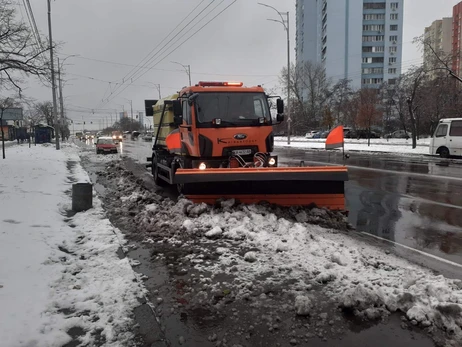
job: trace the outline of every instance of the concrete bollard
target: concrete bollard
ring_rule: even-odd
[[[72,210],[75,212],[79,212],[87,210],[92,208],[92,183],[77,183],[72,185]]]

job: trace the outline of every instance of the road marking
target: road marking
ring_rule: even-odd
[[[452,261],[439,257],[429,253],[424,252],[419,250],[390,240],[365,232],[361,232],[358,232],[364,235],[384,241],[395,245],[415,252],[420,254],[434,259],[459,268],[462,268],[462,264],[456,263]]]
[[[390,173],[403,175],[410,176],[414,176],[440,180],[444,179],[462,182],[462,177],[442,176],[433,175],[428,173],[426,174],[422,173],[418,173],[405,171],[389,170],[377,168],[372,168],[353,165],[345,165],[349,168],[361,170],[372,171],[376,171],[386,173]],[[306,160],[305,162],[316,164],[321,164],[331,166],[346,166],[341,164],[329,163],[318,161]]]

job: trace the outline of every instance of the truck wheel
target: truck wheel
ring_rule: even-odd
[[[164,186],[168,183],[167,182],[160,178],[159,175],[159,169],[157,163],[157,158],[154,154],[152,157],[152,173],[154,180],[155,184],[158,186]]]
[[[440,157],[444,158],[448,158],[450,154],[449,149],[445,147],[442,147],[439,151]]]

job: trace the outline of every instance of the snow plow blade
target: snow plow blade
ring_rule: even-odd
[[[264,168],[233,168],[207,169],[203,170],[197,169],[178,169],[175,174],[175,183],[184,185],[183,194],[189,199],[196,203],[204,202],[211,205],[219,198],[229,199],[233,198],[243,203],[249,204],[263,202],[285,206],[312,206],[325,207],[331,210],[345,210],[344,182],[348,180],[348,172],[346,167],[340,166],[326,166],[324,167],[286,167]]]

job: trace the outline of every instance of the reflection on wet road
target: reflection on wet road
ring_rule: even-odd
[[[346,162],[349,168],[350,181],[346,185],[346,195],[350,221],[358,231],[366,232],[457,263],[462,265],[462,160],[442,160],[430,157],[401,157],[390,155],[366,155],[350,153],[351,157]],[[287,149],[278,149],[279,154],[283,159],[279,162],[294,163],[304,159],[306,164],[313,165],[321,163],[342,163],[341,153]]]
[[[358,231],[375,235],[462,265],[462,160],[443,160],[431,157],[401,157],[394,155],[364,155],[357,153],[350,153],[351,157],[346,161],[349,168],[350,181],[346,185],[346,195],[350,221]],[[341,152],[310,151],[291,149],[277,149],[281,165],[296,164],[303,159],[307,165],[318,165],[322,163],[342,163]],[[120,146],[121,155],[130,157],[141,163],[146,163],[146,158],[151,155],[151,142],[125,140]]]

